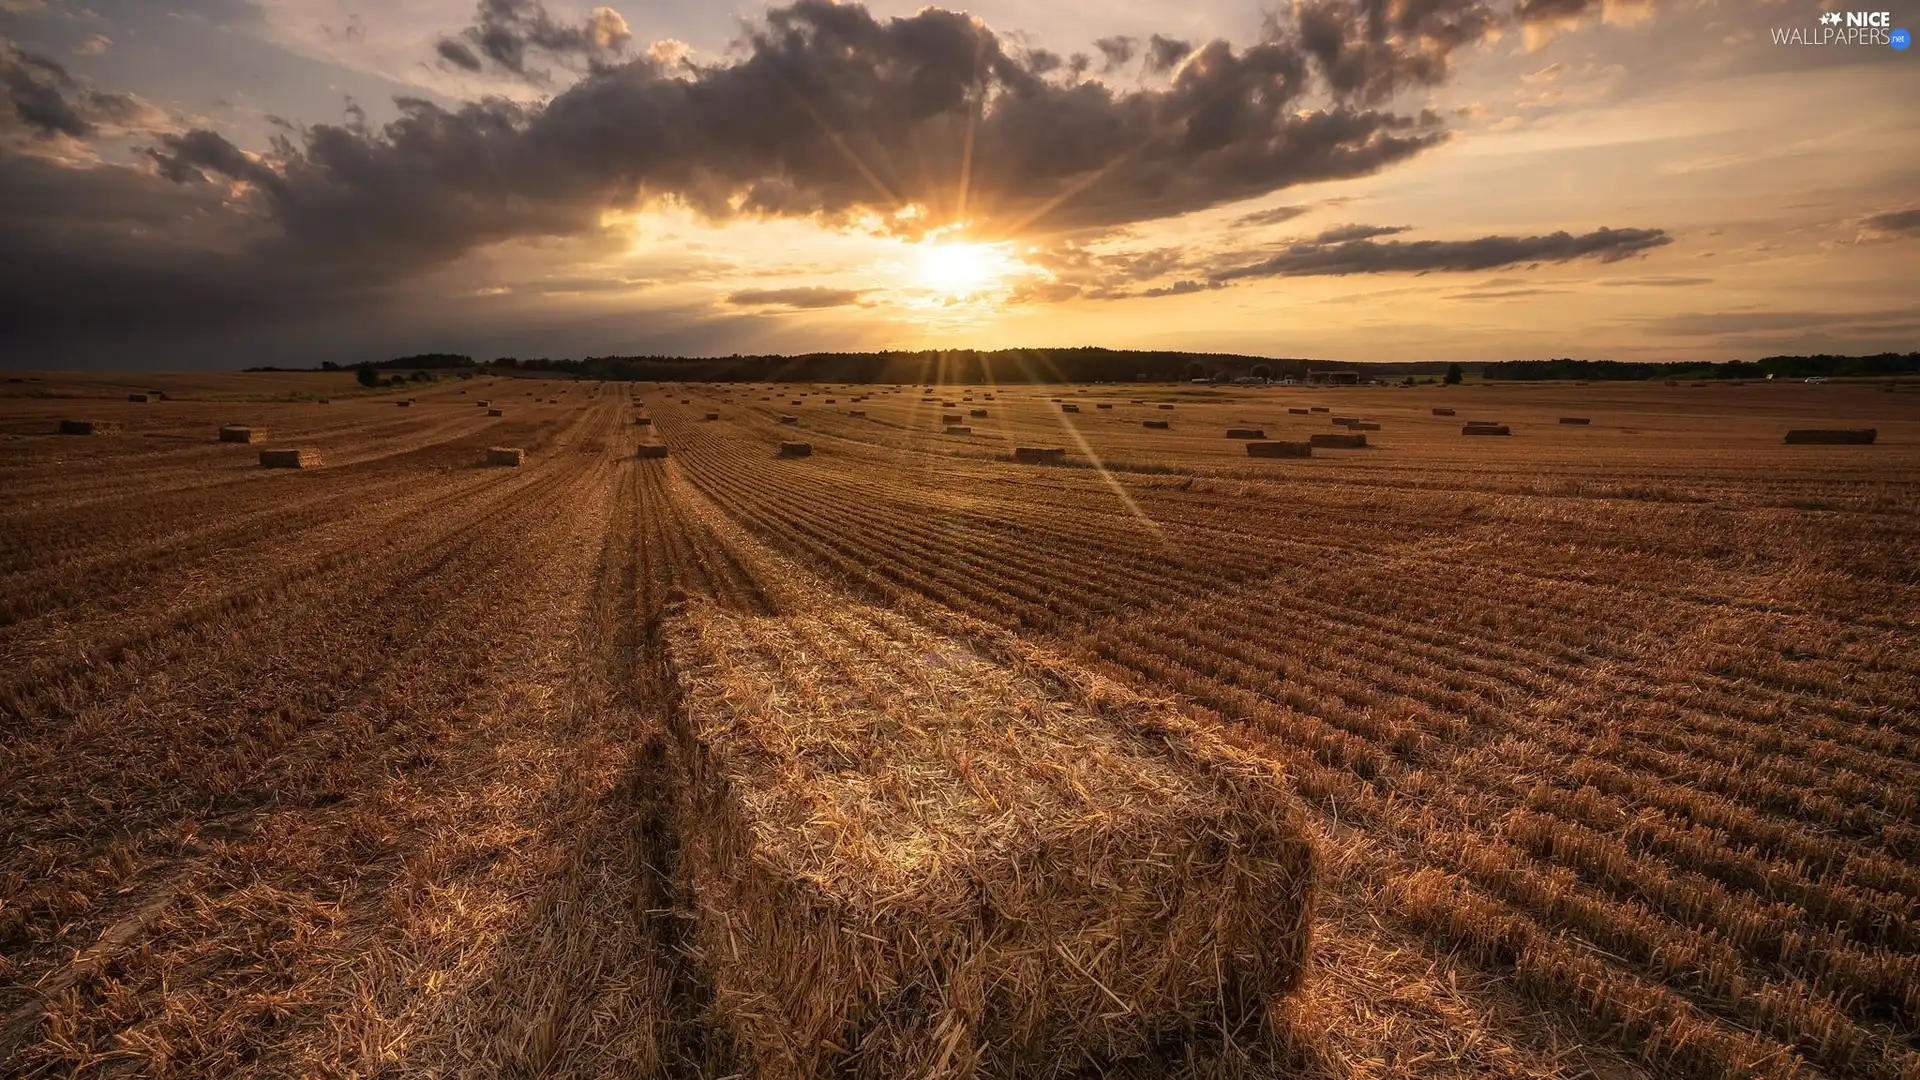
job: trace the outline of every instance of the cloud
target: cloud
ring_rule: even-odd
[[[73,46],[71,50],[75,55],[84,56],[94,56],[104,54],[112,44],[111,39],[99,34],[94,34]]]
[[[1889,323],[1902,323],[1915,317],[1916,309],[1909,308],[1869,312],[1741,311],[1681,314],[1648,320],[1646,326],[1656,333],[1678,336],[1709,336],[1817,329],[1824,330],[1846,326],[1875,327],[1884,331]]]
[[[1920,236],[1920,207],[1897,211],[1891,211],[1873,215],[1865,219],[1862,223],[1866,228],[1877,233],[1892,234],[1908,234]]]
[[[478,0],[474,23],[461,32],[459,38],[443,38],[435,45],[436,53],[444,60],[469,72],[479,72],[489,62],[504,71],[536,82],[546,82],[548,73],[528,67],[528,55],[537,53],[561,60],[582,60],[597,66],[619,56],[633,37],[623,17],[611,8],[594,7],[579,26],[565,26],[553,18],[540,0]]]
[[[1606,287],[1686,287],[1712,284],[1715,279],[1709,277],[1691,276],[1655,276],[1605,280],[1598,283]]]
[[[1559,263],[1587,257],[1611,263],[1672,242],[1664,229],[1600,229],[1578,236],[1562,231],[1539,237],[1488,236],[1466,241],[1396,241],[1354,240],[1342,242],[1311,241],[1293,244],[1266,260],[1217,272],[1212,276],[1219,281],[1276,276],[1311,276],[1377,273],[1473,272],[1536,263]]]
[[[1247,228],[1268,226],[1285,222],[1306,214],[1312,208],[1302,205],[1282,205],[1253,212],[1242,216],[1233,222],[1233,228]]]
[[[736,306],[777,306],[798,309],[819,309],[856,305],[870,290],[839,289],[815,286],[789,288],[742,290],[726,296],[727,303]]]
[[[1494,300],[1519,298],[1533,296],[1563,294],[1568,290],[1545,288],[1516,288],[1508,289],[1480,290],[1449,294],[1446,299],[1459,300]]]
[[[1360,224],[1348,224],[1334,227],[1323,231],[1316,236],[1312,242],[1318,245],[1336,244],[1407,232],[1411,230],[1411,226],[1380,226]]]
[[[59,138],[82,139],[97,135],[123,133],[144,124],[154,127],[165,121],[164,113],[133,94],[102,92],[84,84],[56,60],[17,48],[10,40],[0,36],[0,88],[10,109],[0,113],[0,138],[10,129],[23,130],[30,138],[45,139]]]
[[[1167,286],[1148,288],[1137,295],[1149,298],[1183,295],[1208,291],[1224,287],[1224,283],[1215,281],[1200,281],[1188,279],[1177,281]]]

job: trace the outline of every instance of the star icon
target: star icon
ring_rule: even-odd
[[[1820,21],[1822,25],[1827,25],[1836,24],[1840,21],[1838,12],[1823,12],[1820,16]]]

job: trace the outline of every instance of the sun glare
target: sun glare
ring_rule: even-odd
[[[1012,260],[1005,253],[990,245],[939,241],[922,242],[916,253],[915,275],[920,286],[950,298],[963,298],[1000,286]]]

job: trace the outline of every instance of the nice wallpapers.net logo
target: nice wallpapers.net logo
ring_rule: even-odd
[[[1829,46],[1834,45],[1848,46],[1855,45],[1889,46],[1898,51],[1905,51],[1912,42],[1908,29],[1894,27],[1889,11],[1828,11],[1819,13],[1816,25],[1808,27],[1777,27],[1772,30],[1774,42],[1781,45]]]

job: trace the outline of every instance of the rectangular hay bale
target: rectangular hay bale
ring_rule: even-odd
[[[869,606],[778,617],[740,616],[699,601],[663,628],[681,692],[668,724],[687,778],[678,806],[684,871],[695,902],[693,935],[713,981],[715,1007],[752,1075],[767,1080],[947,1080],[1098,1074],[1105,1063],[1252,1017],[1300,983],[1308,953],[1317,857],[1277,766],[1228,744],[1218,730],[1022,646],[995,653]],[[783,700],[784,670],[800,662],[819,672],[836,713],[826,717]],[[814,641],[841,641],[864,678],[835,675],[811,662]]]
[[[525,452],[523,448],[497,447],[489,447],[486,452],[486,465],[491,466],[506,466],[517,467],[523,463]]]
[[[989,415],[987,410],[983,408],[976,408],[969,410],[969,416],[973,418],[985,418]]]
[[[1061,404],[1061,411],[1065,413],[1077,413],[1081,410],[1078,404]]]
[[[1363,448],[1367,446],[1367,435],[1359,433],[1315,433],[1310,436],[1309,442],[1312,447],[1335,449]]]
[[[1143,420],[1143,428],[1165,430],[1170,429],[1170,421],[1164,420]]]
[[[943,424],[953,424],[962,422],[965,418],[959,413],[942,413],[940,419]]]
[[[778,418],[779,423],[787,425],[797,425],[799,421],[799,416],[791,414],[781,414]]]
[[[147,403],[152,399],[152,395],[145,393],[130,393],[127,397],[128,402],[133,403]]]
[[[59,421],[58,433],[65,435],[93,435],[116,434],[121,430],[120,423],[113,421],[77,419],[64,419]]]
[[[805,457],[811,456],[812,450],[811,444],[806,442],[784,441],[780,444],[779,456],[788,458]]]
[[[636,456],[641,459],[666,459],[669,455],[668,447],[662,444],[645,443],[637,446]]]
[[[1449,408],[1433,408],[1431,411],[1432,415],[1438,417],[1451,417],[1455,415],[1456,410]]]
[[[1590,418],[1580,417],[1560,417],[1558,422],[1563,425],[1590,425],[1591,422]]]
[[[951,435],[971,435],[972,431],[970,426],[962,425],[947,425],[943,430],[944,434]]]
[[[1471,422],[1463,426],[1462,434],[1472,436],[1507,436],[1511,434],[1509,425],[1489,423],[1475,423]]]
[[[1039,464],[1058,464],[1064,461],[1066,450],[1062,448],[1016,447],[1013,453],[1013,460],[1020,463]]]
[[[299,469],[317,467],[322,464],[322,456],[316,448],[291,448],[287,449],[263,450],[259,452],[259,465],[265,468],[290,468]]]
[[[490,408],[487,412],[488,417],[504,417],[504,410],[499,408]]]
[[[1877,429],[1794,429],[1787,432],[1785,438],[1786,444],[1814,444],[1859,445],[1873,444],[1877,437]]]
[[[218,440],[223,442],[249,444],[266,441],[267,433],[264,428],[235,425],[228,425],[218,428]]]
[[[1225,438],[1232,439],[1262,440],[1266,438],[1264,430],[1256,428],[1227,428]]]
[[[1290,407],[1288,410],[1289,414],[1294,415],[1310,415],[1311,410],[1307,408],[1296,408]]]
[[[705,414],[705,420],[710,421],[716,421],[721,419],[721,414],[717,412],[709,412]]]
[[[1311,458],[1312,442],[1272,441],[1255,441],[1245,444],[1249,457],[1272,458]]]
[[[635,426],[642,427],[650,427],[654,421],[649,417],[635,417],[634,422]]]

